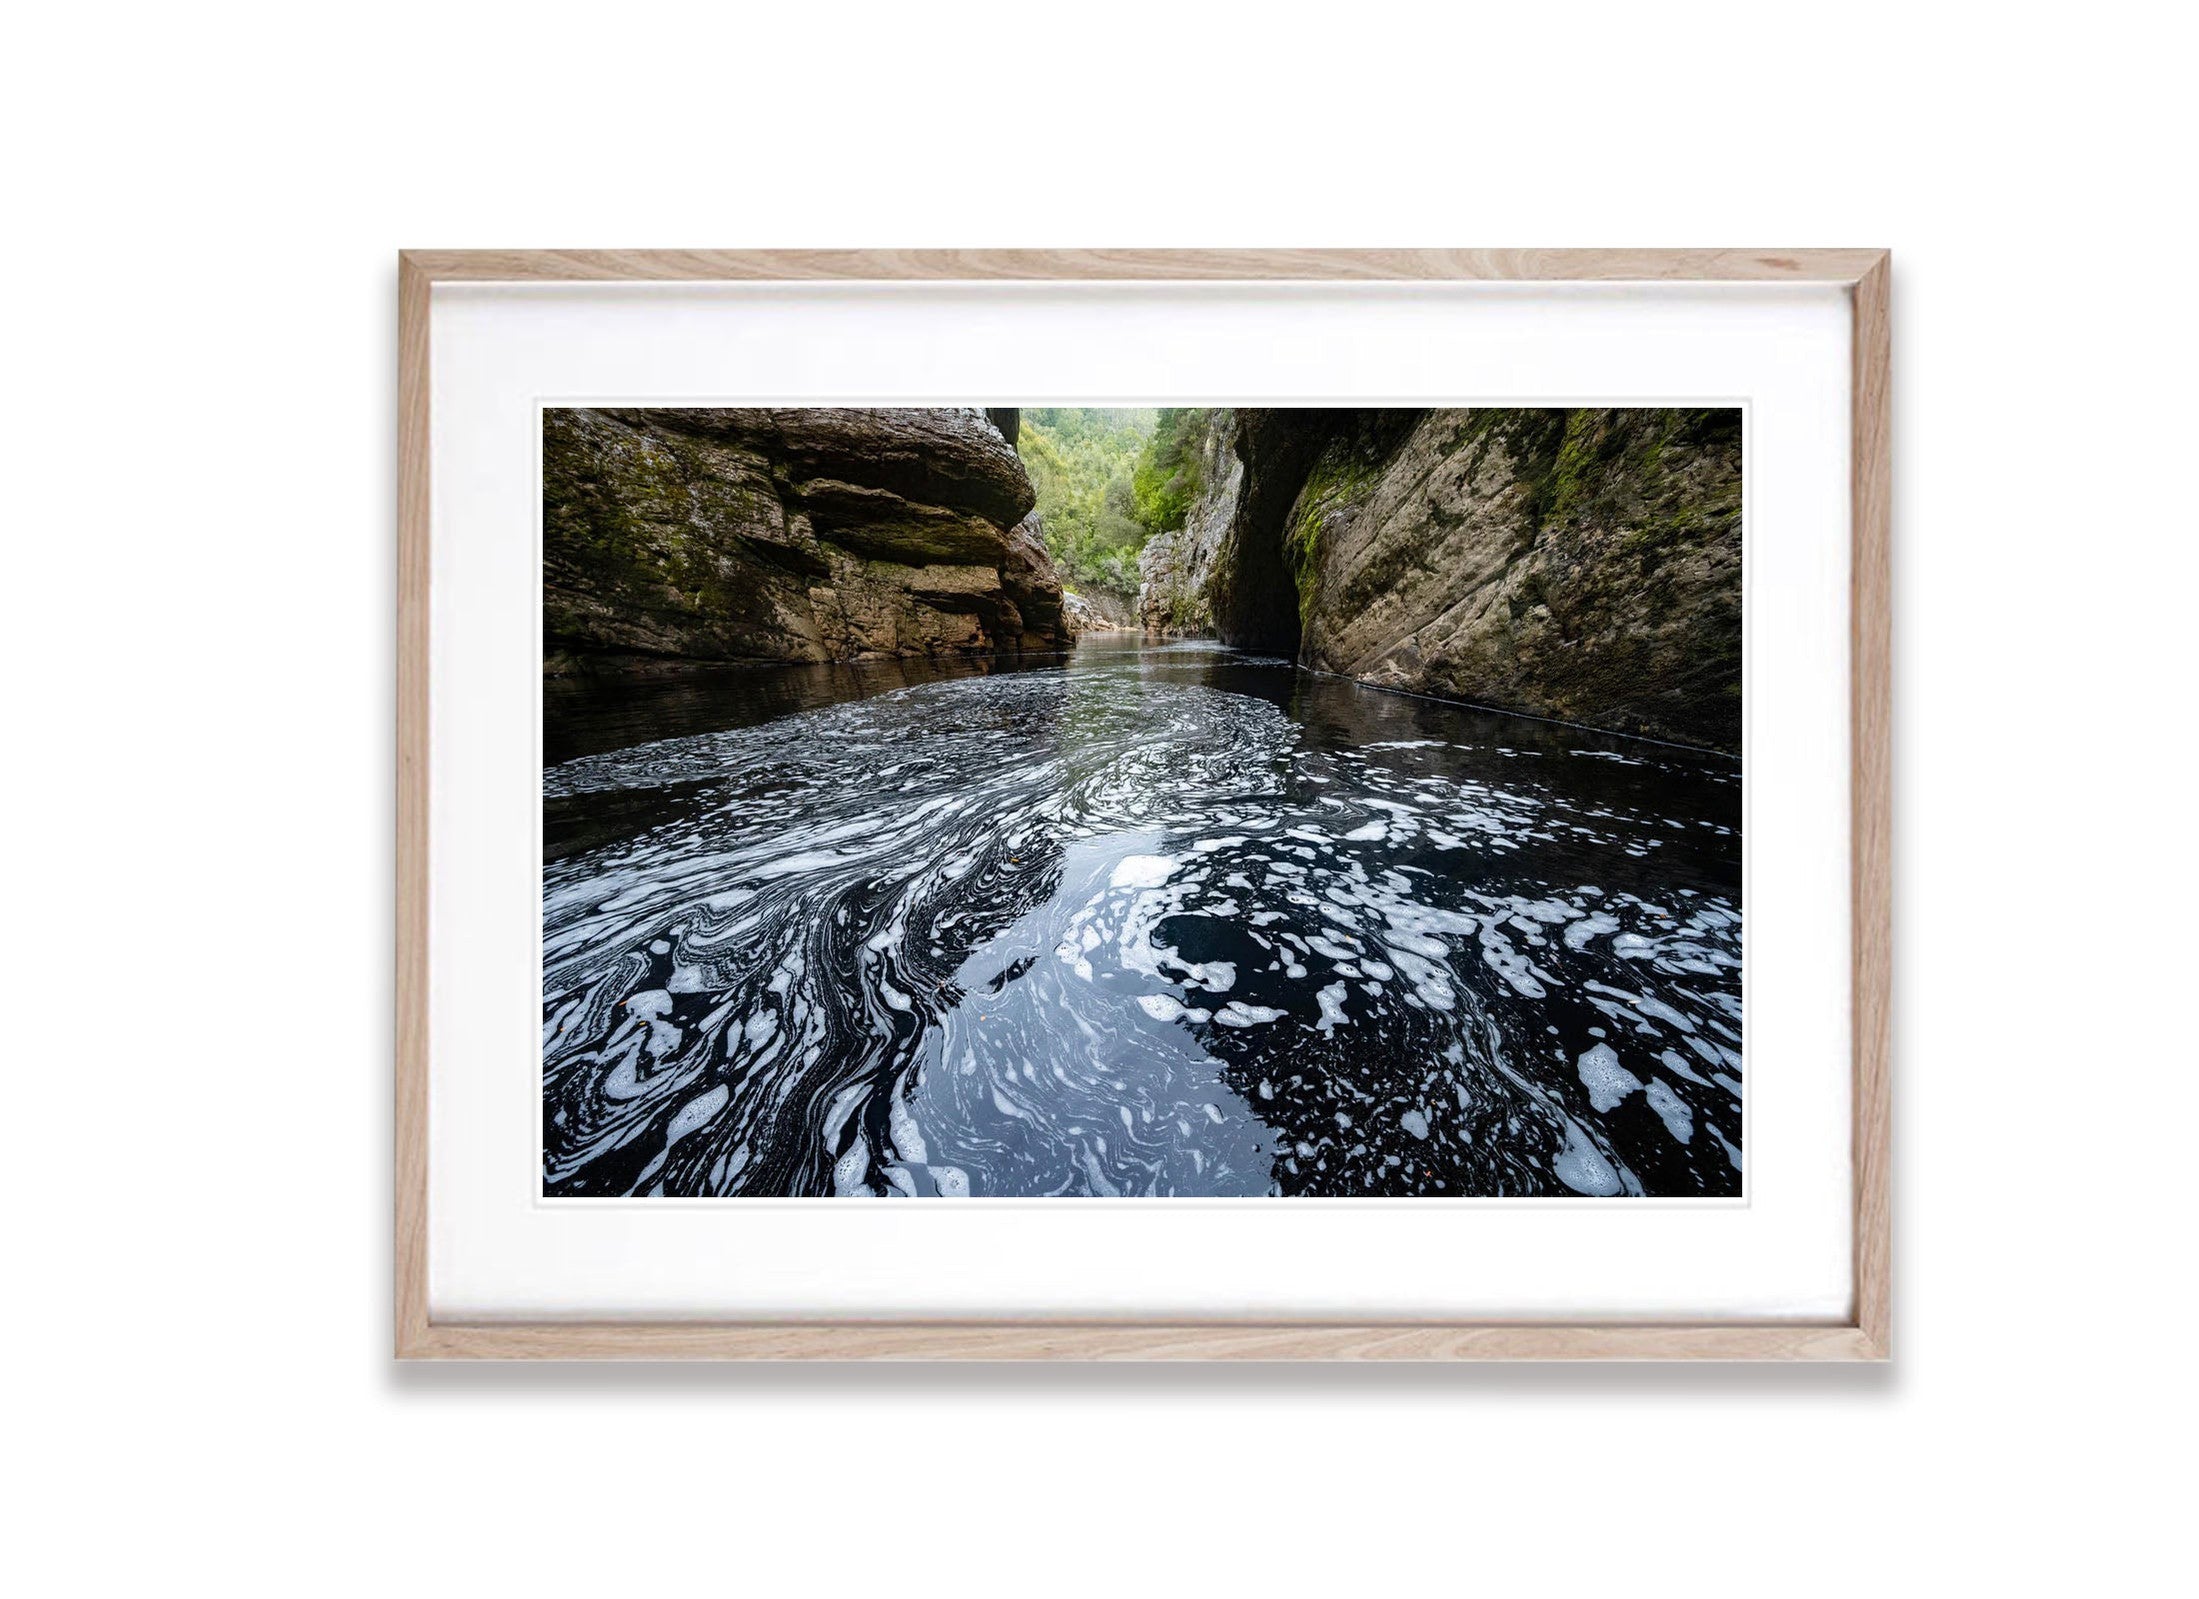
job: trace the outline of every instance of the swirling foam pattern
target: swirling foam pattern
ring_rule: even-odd
[[[545,870],[544,1184],[549,1195],[943,1196],[1737,1194],[1742,1165],[1738,770],[1730,762],[1392,695],[1199,646],[1107,650],[1087,645],[1069,667],[939,681],[746,726],[587,756],[545,772],[552,813],[614,835]]]

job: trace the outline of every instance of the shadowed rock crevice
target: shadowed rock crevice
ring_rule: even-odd
[[[1345,413],[1317,410],[1241,409],[1236,412],[1235,450],[1243,466],[1243,481],[1234,512],[1215,556],[1210,598],[1214,630],[1224,642],[1245,650],[1296,657],[1301,633],[1296,581],[1283,543],[1290,510],[1318,454]]]

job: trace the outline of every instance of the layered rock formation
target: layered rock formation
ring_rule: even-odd
[[[1235,413],[1233,443],[1242,481],[1212,478],[1183,533],[1170,536],[1147,575],[1146,618],[1206,619],[1224,641],[1377,684],[1735,752],[1741,740],[1741,436],[1738,410],[1519,409],[1344,411],[1246,409]]]
[[[584,661],[754,660],[821,661],[909,655],[1056,650],[1070,646],[1059,583],[1032,511],[1034,492],[1009,440],[1015,414],[943,409],[558,409],[544,413],[544,654],[552,670]]]

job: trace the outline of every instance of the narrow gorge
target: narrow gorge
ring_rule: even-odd
[[[1737,410],[1226,410],[1193,414],[1183,515],[1135,552],[1137,589],[1065,591],[1030,474],[1017,452],[1017,410],[551,410],[545,414],[545,657],[551,671],[662,668],[681,661],[826,661],[1063,651],[1079,632],[1135,625],[1160,636],[1202,636],[1371,684],[1735,753],[1740,743],[1741,428]]]
[[[1730,1196],[1742,1192],[1740,414],[1727,409],[968,409],[550,408],[543,415],[542,1193],[553,1197]]]

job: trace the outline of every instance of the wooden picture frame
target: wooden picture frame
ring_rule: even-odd
[[[1889,1356],[1890,638],[1889,254],[1881,250],[1575,250],[405,251],[399,257],[399,396],[395,1173],[395,1353],[399,1358],[654,1359],[1318,1359],[1883,1360]],[[1779,282],[1842,286],[1852,302],[1850,671],[1851,775],[1853,1300],[1848,1316],[1832,1322],[1360,1322],[1120,1321],[455,1323],[431,1319],[428,1298],[429,933],[430,293],[438,282],[725,281],[1288,281]]]

